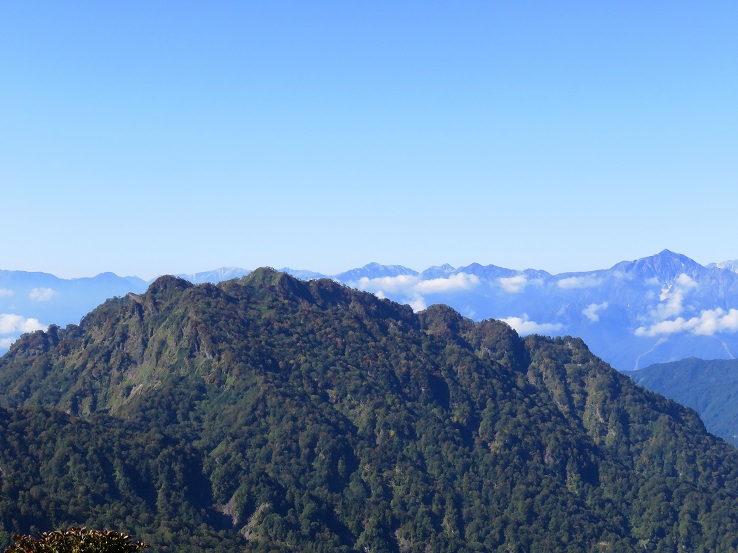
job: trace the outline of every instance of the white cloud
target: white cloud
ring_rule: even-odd
[[[476,275],[463,273],[459,273],[445,278],[439,278],[420,281],[415,287],[416,291],[422,294],[429,294],[449,292],[462,291],[470,289],[478,285],[480,281]]]
[[[15,338],[3,338],[1,339],[0,340],[0,349],[8,349],[12,343],[17,339]]]
[[[558,281],[557,282],[557,286],[563,289],[574,289],[595,287],[600,285],[601,281],[599,278],[589,275],[585,276],[576,276],[564,278]]]
[[[681,317],[671,320],[660,321],[648,327],[640,327],[635,331],[636,335],[649,337],[669,335],[684,332],[696,335],[711,336],[717,333],[734,333],[738,331],[738,309],[731,309],[727,311],[721,308],[702,311],[699,316],[686,319]]]
[[[445,278],[422,280],[418,277],[413,275],[402,275],[391,277],[384,277],[374,278],[362,277],[356,284],[359,289],[376,293],[391,294],[403,293],[412,296],[420,294],[434,294],[467,290],[477,286],[481,280],[475,275],[459,273]]]
[[[593,303],[587,306],[582,312],[583,315],[593,322],[599,321],[599,312],[607,308],[609,303],[605,301],[604,303],[598,304]]]
[[[498,279],[500,286],[506,291],[512,293],[516,293],[521,291],[527,286],[528,282],[526,275],[517,275],[512,277],[502,277]]]
[[[57,295],[56,291],[50,288],[33,288],[29,294],[29,298],[34,301],[41,302],[49,301]]]
[[[422,280],[417,276],[411,275],[402,275],[391,277],[372,278],[364,277],[354,284],[361,290],[374,293],[377,297],[384,298],[391,296],[396,300],[408,304],[416,311],[426,310],[427,304],[424,296],[428,295],[468,290],[478,285],[480,281],[476,275],[458,273],[445,278]]]
[[[697,335],[705,335],[710,336],[718,332],[735,333],[738,329],[738,309],[731,309],[727,312],[719,308],[714,310],[704,310],[701,314],[693,329],[693,333]]]
[[[30,332],[38,330],[45,330],[47,327],[34,318],[26,318],[19,315],[11,314],[0,314],[0,335],[3,335]]]
[[[5,297],[9,297],[14,295],[14,291],[9,289],[0,289],[0,298]]]
[[[726,311],[721,308],[702,310],[699,315],[688,318],[680,316],[685,308],[684,303],[689,292],[699,287],[698,283],[686,274],[682,273],[668,286],[663,288],[659,297],[660,303],[651,312],[653,323],[637,328],[635,332],[636,336],[662,337],[680,333],[688,333],[694,335],[712,336],[717,333],[733,333],[738,332],[738,309],[732,309]]]
[[[685,321],[682,317],[677,319],[669,321],[662,321],[654,324],[649,327],[640,327],[636,329],[635,334],[637,336],[643,336],[647,337],[662,336],[682,332],[685,330],[684,325]]]
[[[523,314],[523,317],[511,317],[500,319],[505,322],[521,335],[536,334],[555,334],[563,328],[563,325],[559,323],[537,323],[534,321],[529,320],[527,314]]]
[[[412,293],[416,284],[420,280],[417,276],[409,275],[398,275],[400,276],[372,278],[363,277],[356,283],[358,288],[361,290],[372,292],[395,293]]]
[[[669,287],[663,289],[660,298],[662,303],[658,306],[654,315],[656,319],[662,320],[680,315],[683,310],[684,299],[688,292],[698,287],[698,284],[686,274],[681,273]]]
[[[408,305],[412,308],[414,312],[424,311],[427,307],[424,298],[419,296],[408,301]]]

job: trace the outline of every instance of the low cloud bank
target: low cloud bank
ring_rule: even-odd
[[[372,278],[362,277],[359,281],[355,283],[360,290],[377,293],[405,293],[412,290],[416,285],[420,279],[416,276],[408,275],[399,275],[401,276]]]
[[[670,287],[663,290],[660,296],[661,303],[657,308],[656,317],[662,320],[680,315],[684,308],[684,301],[686,296],[690,291],[698,288],[698,284],[690,277],[684,273],[678,276]]]
[[[529,320],[527,313],[520,317],[510,317],[501,319],[513,328],[519,335],[539,334],[548,335],[557,334],[564,326],[560,323],[539,323]]]
[[[410,305],[414,311],[424,310],[427,306],[426,295],[461,292],[470,290],[479,285],[480,281],[476,275],[464,273],[459,273],[447,277],[424,280],[417,276],[407,275],[374,278],[362,277],[358,282],[354,283],[357,288],[364,291],[371,292],[381,298],[392,297],[397,300]]]
[[[411,275],[403,275],[391,277],[384,277],[374,278],[362,277],[355,285],[361,290],[377,293],[382,292],[386,294],[397,293],[403,293],[407,295],[426,294],[437,294],[441,293],[463,291],[471,289],[478,285],[480,281],[476,275],[464,273],[459,273],[445,278],[439,278],[424,280],[417,276]]]
[[[685,309],[685,302],[690,292],[699,288],[699,284],[686,274],[680,274],[669,287],[663,289],[659,297],[660,303],[651,311],[652,323],[635,329],[635,335],[645,337],[667,337],[674,334],[687,333],[698,336],[712,336],[718,333],[724,333],[729,334],[738,332],[738,309],[732,308],[728,310],[720,308],[702,310],[699,314],[691,317],[681,316]]]
[[[738,309],[731,309],[727,311],[721,308],[702,311],[699,316],[692,317],[688,319],[681,317],[675,319],[660,321],[648,327],[640,327],[634,332],[638,336],[653,337],[670,335],[685,332],[695,335],[711,336],[717,333],[735,333],[738,329]]]
[[[27,318],[14,314],[0,314],[0,335],[17,334],[32,332],[38,330],[45,330],[47,327],[34,318]]]
[[[28,318],[14,314],[0,314],[0,350],[6,350],[18,337],[21,334],[38,330],[46,330],[47,326],[42,324],[36,318]]]
[[[557,287],[564,289],[574,289],[589,288],[599,286],[601,283],[601,279],[588,275],[586,276],[574,276],[561,279],[557,281]]]
[[[464,291],[469,290],[477,286],[480,282],[479,278],[475,275],[464,273],[459,273],[445,278],[439,278],[420,281],[416,286],[416,290],[422,294],[431,294],[451,292]]]
[[[527,276],[523,275],[517,275],[512,277],[502,277],[498,279],[500,286],[506,291],[512,293],[517,293],[523,291],[528,284]]]

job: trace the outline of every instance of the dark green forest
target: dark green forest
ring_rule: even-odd
[[[708,433],[695,411],[642,388],[592,355],[580,339],[521,338],[505,324],[494,320],[475,323],[442,305],[420,312],[326,280],[304,282],[269,269],[259,269],[243,279],[196,286],[170,276],[157,279],[146,293],[109,300],[75,325],[24,335],[0,361],[0,539],[5,546],[13,533],[29,533],[73,525],[114,528],[152,545],[151,551],[470,551],[731,551],[738,547],[738,451]]]

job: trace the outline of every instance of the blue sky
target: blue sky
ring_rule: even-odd
[[[3,240],[0,269],[46,271],[62,276],[89,276],[104,271],[149,277],[164,273],[187,273],[227,266],[285,266],[335,273],[373,261],[422,269],[435,264],[490,263],[516,269],[541,268],[553,273],[594,269],[672,249],[703,263],[738,258],[738,32],[738,3],[725,1],[511,2],[222,2],[40,2],[26,0],[0,3],[0,170]]]

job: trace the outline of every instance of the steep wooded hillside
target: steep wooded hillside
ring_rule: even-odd
[[[718,359],[708,360],[689,358],[674,362],[655,364],[638,371],[630,371],[625,373],[640,385],[664,395],[696,410],[704,422],[709,431],[738,447],[738,359]]]
[[[37,534],[41,531],[78,525],[103,528],[118,528],[133,532],[148,542],[159,544],[158,551],[203,550],[229,552],[243,547],[243,540],[232,532],[218,531],[228,526],[221,513],[213,510],[209,483],[203,474],[201,453],[188,445],[158,432],[99,415],[84,420],[55,410],[29,407],[16,409],[0,409],[0,546],[7,546],[14,532]]]

